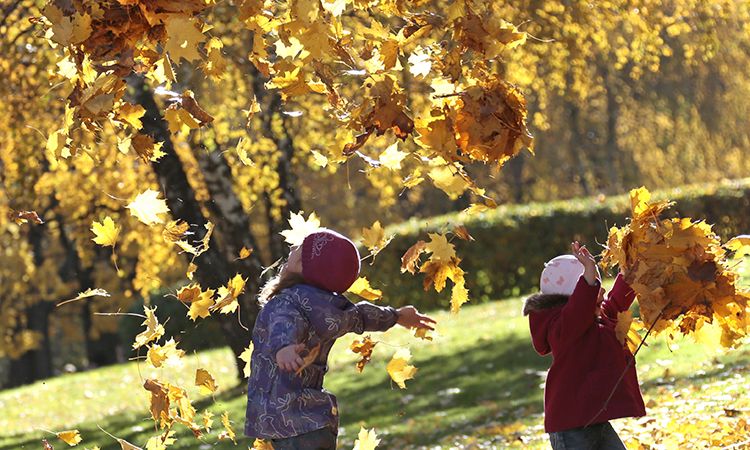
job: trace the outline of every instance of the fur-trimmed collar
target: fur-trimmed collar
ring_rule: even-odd
[[[568,296],[555,294],[544,294],[540,292],[529,297],[524,301],[523,314],[525,316],[531,312],[544,310],[561,306],[567,302],[569,298]]]

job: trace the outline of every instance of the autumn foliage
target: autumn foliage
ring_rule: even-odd
[[[677,330],[686,335],[694,333],[706,324],[716,324],[722,329],[721,344],[727,347],[738,345],[750,331],[750,292],[737,286],[739,275],[735,272],[727,259],[729,251],[741,255],[747,251],[748,237],[736,237],[722,245],[720,238],[713,232],[710,224],[688,218],[662,219],[663,212],[673,204],[668,201],[652,201],[648,190],[641,188],[631,191],[632,215],[630,223],[623,227],[611,229],[602,263],[606,267],[618,266],[636,293],[641,317],[645,325],[657,333],[667,330],[671,332]]]

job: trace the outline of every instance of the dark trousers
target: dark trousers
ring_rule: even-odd
[[[311,432],[306,433],[290,438],[274,440],[272,442],[274,450],[336,450],[337,440],[337,434],[331,428],[328,427]]]
[[[626,448],[613,428],[607,421],[603,423],[596,424],[585,427],[550,433],[550,440],[553,450],[626,450]]]

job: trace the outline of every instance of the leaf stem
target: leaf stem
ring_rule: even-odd
[[[591,425],[596,418],[605,411],[608,405],[625,376],[635,361],[635,357],[642,347],[652,331],[656,324],[660,319],[664,311],[671,303],[671,301],[663,306],[658,316],[650,326],[645,335],[636,349],[628,363],[615,384],[601,409],[594,415],[584,427],[585,428]]]

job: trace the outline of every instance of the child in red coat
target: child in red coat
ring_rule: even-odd
[[[638,383],[633,356],[626,345],[620,344],[615,333],[618,312],[627,311],[636,296],[620,274],[605,299],[596,262],[587,249],[575,241],[572,245],[573,254],[556,257],[545,265],[541,279],[541,292],[532,296],[525,301],[523,312],[528,315],[533,346],[540,355],[552,354],[553,360],[547,376],[544,395],[545,431],[549,433],[552,449],[625,449],[624,445],[608,421],[612,419],[645,416],[645,409]]]

